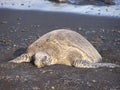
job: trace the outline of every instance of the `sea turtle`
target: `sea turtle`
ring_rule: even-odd
[[[82,68],[89,68],[106,67],[119,67],[119,65],[117,65],[109,63],[99,63],[102,59],[101,55],[98,52],[92,45],[89,41],[84,38],[83,36],[76,32],[68,29],[57,29],[59,30],[54,30],[42,36],[37,40],[34,42],[27,48],[26,53],[25,53],[18,57],[8,62],[20,63],[25,62],[30,62],[34,60],[34,64],[39,68],[56,64],[60,64],[72,66]]]

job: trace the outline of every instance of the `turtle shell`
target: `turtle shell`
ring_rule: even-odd
[[[27,50],[27,52],[32,54],[32,55],[40,51],[44,47],[45,43],[49,41],[53,41],[53,42],[56,46],[57,47],[53,47],[54,45],[52,44],[48,46],[55,49],[54,52],[55,50],[57,54],[58,53],[57,50],[58,47],[66,48],[68,48],[64,46],[73,47],[75,47],[76,48],[84,54],[84,56],[87,56],[88,57],[90,62],[100,62],[98,61],[102,60],[102,58],[100,54],[98,52],[88,40],[83,37],[83,36],[76,32],[68,29],[57,29],[59,30],[54,30],[42,36],[37,40],[30,45]],[[59,45],[60,43],[60,46]]]

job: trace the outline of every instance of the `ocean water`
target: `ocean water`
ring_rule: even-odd
[[[16,9],[21,10],[40,10],[44,11],[59,12],[66,12],[79,14],[92,15],[102,16],[115,17],[120,18],[120,0],[114,0],[116,4],[117,5],[106,5],[102,6],[98,5],[100,6],[92,5],[76,5],[64,3],[57,3],[51,2],[47,0],[0,0],[0,8]]]

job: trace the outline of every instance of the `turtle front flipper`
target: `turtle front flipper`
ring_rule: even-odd
[[[93,68],[106,67],[111,68],[120,67],[120,65],[118,65],[110,63],[92,63],[88,61],[84,60],[75,60],[73,64],[73,66],[80,68]]]
[[[23,54],[18,57],[14,59],[9,61],[10,62],[16,63],[29,62],[31,61],[31,59],[29,55],[30,54],[23,53],[25,54]]]

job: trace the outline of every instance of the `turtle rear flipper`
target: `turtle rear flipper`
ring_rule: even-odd
[[[113,68],[120,67],[120,65],[118,65],[110,63],[93,63],[93,66],[94,64],[96,68],[103,67]]]
[[[111,68],[120,67],[120,65],[118,65],[110,63],[92,63],[88,61],[84,60],[76,60],[73,64],[73,66],[80,68],[93,68],[106,67]]]
[[[30,56],[27,54],[25,53],[23,54],[18,57],[14,59],[9,61],[9,62],[16,63],[29,62],[31,61]]]

